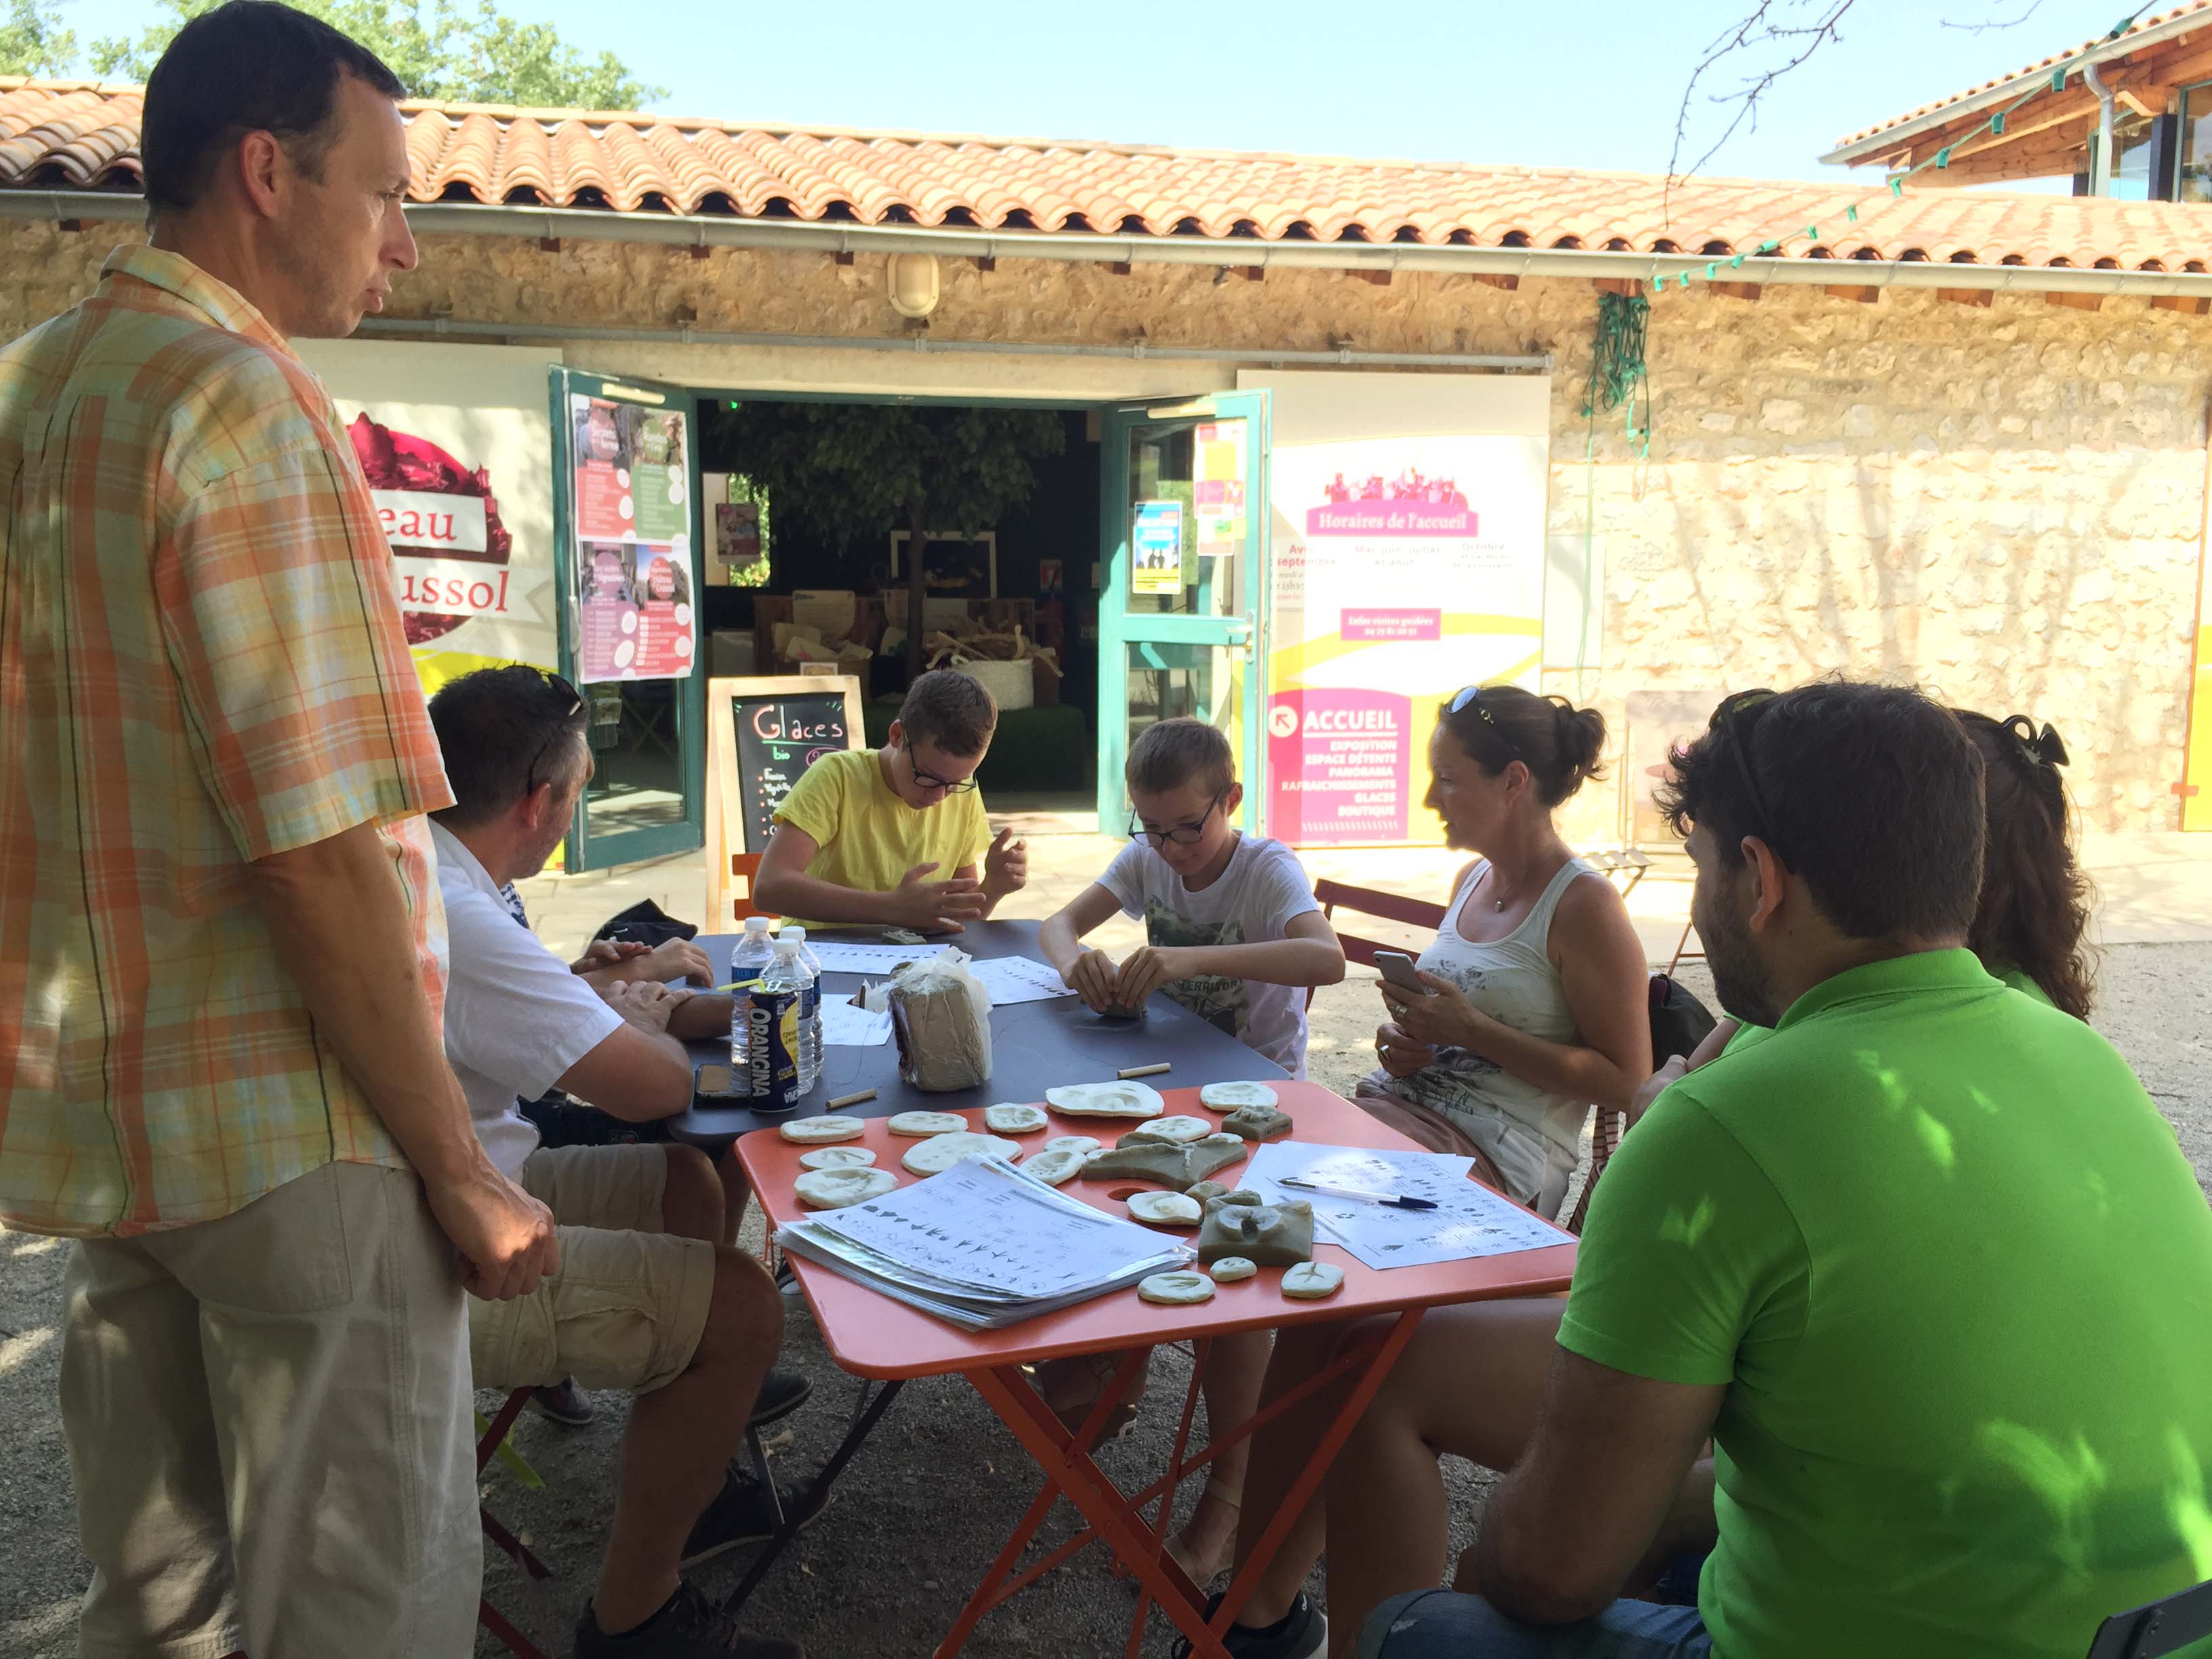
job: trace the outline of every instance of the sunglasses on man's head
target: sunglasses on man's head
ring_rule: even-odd
[[[539,747],[526,770],[525,796],[532,793],[537,785],[536,771],[566,730],[568,722],[584,708],[583,699],[572,684],[561,676],[547,671],[542,671],[549,690],[568,701],[561,721],[561,727],[548,737]]]
[[[1751,765],[1751,739],[1758,713],[1780,694],[1771,689],[1760,688],[1732,694],[1721,701],[1709,723],[1709,731],[1725,734],[1746,792],[1751,821],[1747,831],[1760,839],[1787,868],[1791,863],[1772,829],[1772,823]]]

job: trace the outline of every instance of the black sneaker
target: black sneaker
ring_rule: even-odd
[[[739,1629],[732,1618],[690,1583],[684,1583],[669,1602],[643,1625],[616,1637],[602,1632],[588,1602],[579,1620],[574,1634],[574,1659],[805,1659],[803,1648],[793,1642],[750,1634]]]
[[[777,1290],[783,1296],[803,1300],[804,1292],[797,1279],[789,1258],[786,1256],[780,1261],[774,1277]]]
[[[1256,1629],[1233,1623],[1223,1635],[1223,1644],[1234,1659],[1312,1659],[1326,1649],[1328,1626],[1325,1617],[1301,1591],[1289,1613],[1273,1625]],[[1171,1650],[1173,1659],[1188,1659],[1193,1648],[1188,1638],[1182,1638]],[[1205,1614],[1209,1622],[1220,1606],[1221,1594],[1210,1595],[1205,1604]]]
[[[781,1519],[797,1514],[799,1530],[810,1526],[829,1508],[832,1491],[816,1480],[804,1488],[779,1486],[781,1516],[775,1503],[757,1479],[732,1472],[726,1476],[724,1486],[696,1522],[686,1541],[680,1565],[687,1569],[732,1549],[766,1541],[780,1530]]]
[[[594,1419],[595,1408],[573,1377],[567,1377],[555,1386],[532,1389],[527,1407],[550,1419],[571,1427],[587,1426]]]
[[[809,1377],[795,1372],[771,1370],[763,1381],[749,1419],[749,1427],[758,1428],[778,1421],[796,1411],[811,1395],[812,1385]]]

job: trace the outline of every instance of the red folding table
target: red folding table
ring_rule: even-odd
[[[1046,1482],[939,1647],[938,1659],[957,1655],[984,1613],[1100,1538],[1138,1580],[1140,1595],[1128,1644],[1133,1659],[1153,1601],[1191,1641],[1200,1659],[1228,1659],[1220,1639],[1428,1307],[1559,1291],[1568,1286],[1576,1251],[1572,1243],[1528,1252],[1383,1271],[1370,1269],[1335,1244],[1317,1243],[1314,1259],[1341,1266],[1346,1281],[1337,1294],[1316,1303],[1283,1297],[1279,1268],[1218,1288],[1210,1302],[1188,1306],[1155,1306],[1127,1290],[1009,1328],[969,1334],[797,1256],[792,1259],[829,1351],[842,1370],[885,1385],[858,1407],[848,1436],[817,1479],[834,1482],[908,1378],[964,1375],[1037,1462]],[[1164,1548],[1178,1483],[1273,1417],[1348,1374],[1353,1382],[1329,1429],[1313,1446],[1289,1498],[1208,1623],[1202,1594]],[[1328,1369],[1231,1433],[1193,1453],[1189,1444],[1207,1344],[1221,1334],[1309,1322],[1344,1322],[1388,1313],[1399,1316],[1379,1335],[1345,1353]],[[1143,1491],[1125,1494],[1092,1459],[1092,1443],[1150,1346],[1190,1340],[1198,1351],[1167,1470]],[[1413,1144],[1331,1091],[1309,1082],[1272,1083],[1300,1141],[1403,1150]],[[1055,1358],[1106,1352],[1127,1355],[1083,1427],[1071,1434],[1045,1402],[1022,1368]],[[809,1214],[793,1193],[804,1148],[764,1129],[736,1142],[740,1162],[772,1224]],[[1079,1534],[1017,1572],[1014,1567],[1058,1498],[1065,1497],[1089,1523]],[[1048,1128],[1014,1138],[1030,1152],[1053,1134],[1091,1134],[1109,1144],[1132,1121],[1053,1115]],[[1060,1189],[1111,1213],[1143,1181],[1077,1178]],[[877,1151],[878,1166],[912,1183],[898,1160],[915,1143],[871,1121],[858,1144]],[[796,1529],[789,1526],[763,1550],[731,1600],[734,1607],[749,1596]],[[1167,1091],[1170,1110],[1213,1118],[1193,1088]],[[1232,1182],[1240,1164],[1213,1177]],[[1150,1522],[1139,1511],[1158,1499]]]

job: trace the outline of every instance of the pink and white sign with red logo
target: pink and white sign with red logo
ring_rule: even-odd
[[[1541,640],[1544,508],[1548,471],[1547,409],[1529,387],[1502,395],[1483,378],[1273,374],[1240,377],[1240,384],[1268,386],[1273,409],[1267,696],[1267,834],[1299,846],[1435,844],[1442,839],[1439,820],[1419,805],[1427,789],[1427,747],[1439,704],[1468,683],[1537,683]]]

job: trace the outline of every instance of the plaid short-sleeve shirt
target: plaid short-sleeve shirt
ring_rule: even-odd
[[[0,1223],[71,1236],[132,1235],[216,1218],[331,1160],[404,1166],[404,1160],[315,1025],[249,890],[249,861],[374,823],[392,856],[434,1013],[442,1003],[445,926],[424,813],[452,801],[396,605],[389,552],[366,483],[325,388],[243,296],[176,254],[141,246],[112,256],[92,298],[0,351]]]

